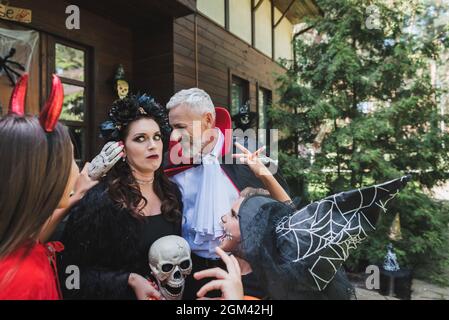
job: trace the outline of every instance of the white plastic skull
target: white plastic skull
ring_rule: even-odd
[[[186,240],[181,237],[172,235],[161,238],[154,242],[149,251],[149,263],[152,273],[156,279],[162,295],[168,300],[180,300],[183,294],[185,282],[185,278],[192,272],[192,263],[190,253],[190,247]]]

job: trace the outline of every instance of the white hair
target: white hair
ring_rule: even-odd
[[[182,90],[173,95],[165,107],[169,110],[175,108],[180,105],[184,104],[188,106],[197,112],[202,115],[207,112],[213,113],[212,114],[215,119],[215,108],[213,103],[210,97],[204,90],[197,88],[192,88],[188,89]]]

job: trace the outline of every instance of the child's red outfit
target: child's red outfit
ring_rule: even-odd
[[[64,247],[60,242],[54,242],[43,244],[37,241],[30,250],[29,253],[24,256],[27,246],[23,246],[12,253],[0,261],[0,300],[58,300],[62,298],[60,290],[56,267],[56,252],[62,251]]]

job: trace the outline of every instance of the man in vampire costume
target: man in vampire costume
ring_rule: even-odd
[[[223,108],[215,108],[208,94],[203,90],[196,88],[183,90],[174,95],[167,104],[170,124],[173,129],[171,136],[171,147],[166,160],[165,172],[178,186],[182,194],[183,206],[183,218],[182,235],[188,242],[192,251],[193,273],[206,269],[220,266],[225,267],[215,252],[215,248],[221,244],[219,240],[223,233],[223,229],[220,223],[220,218],[230,210],[232,205],[239,197],[240,191],[247,187],[260,188],[264,186],[263,182],[257,178],[247,165],[232,163],[232,144],[231,118],[227,110]],[[207,281],[195,281],[192,277],[188,277],[184,299],[195,299],[197,290]],[[252,276],[244,276],[242,280],[246,295],[258,296],[257,286]],[[287,183],[277,171],[275,177],[285,190],[288,190]]]

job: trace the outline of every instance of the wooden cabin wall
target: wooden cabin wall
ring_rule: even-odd
[[[210,94],[215,104],[228,107],[230,103],[231,74],[249,81],[250,87],[251,110],[256,111],[257,95],[257,82],[262,87],[272,90],[275,99],[275,84],[276,74],[284,74],[286,70],[262,53],[202,15],[198,14],[197,19],[198,75],[198,86]],[[175,91],[196,86],[194,27],[194,14],[174,20],[174,87]]]
[[[173,26],[172,19],[167,19],[166,21],[155,25],[151,25],[134,30],[134,39],[133,43],[134,49],[133,61],[134,67],[134,87],[141,92],[145,92],[151,95],[160,103],[165,105],[173,94],[174,90],[173,63]]]

